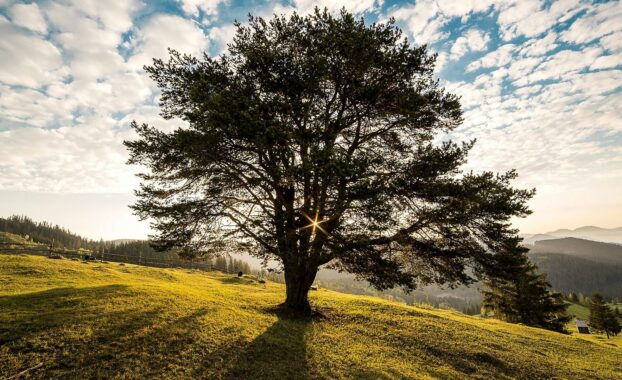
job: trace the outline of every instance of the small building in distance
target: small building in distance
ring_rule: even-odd
[[[584,334],[588,334],[590,333],[589,330],[587,323],[585,321],[576,319],[576,327],[578,332]]]

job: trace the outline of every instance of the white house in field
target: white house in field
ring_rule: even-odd
[[[576,326],[577,330],[579,333],[588,334],[590,333],[589,330],[587,323],[585,321],[576,319]]]

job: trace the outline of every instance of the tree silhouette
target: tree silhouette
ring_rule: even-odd
[[[156,59],[146,70],[161,89],[160,105],[163,117],[181,119],[185,125],[169,133],[133,122],[138,140],[125,142],[130,152],[129,163],[147,166],[134,209],[141,218],[153,218],[158,249],[177,249],[186,255],[212,255],[227,249],[249,249],[257,256],[281,261],[286,281],[286,308],[309,314],[308,292],[319,267],[326,264],[358,275],[379,289],[401,286],[410,289],[429,283],[468,284],[487,267],[494,267],[495,253],[505,240],[517,234],[508,221],[514,216],[525,216],[529,211],[525,204],[534,191],[513,189],[509,182],[517,176],[514,170],[504,174],[464,172],[460,169],[475,141],[459,144],[434,140],[459,126],[463,119],[458,98],[442,89],[433,76],[435,56],[428,53],[425,46],[413,47],[393,23],[367,25],[344,10],[337,16],[316,9],[310,16],[276,16],[268,21],[250,16],[248,27],[237,24],[237,32],[225,55],[197,58],[173,52],[167,62]]]
[[[596,330],[605,332],[608,339],[611,333],[613,335],[618,335],[621,331],[621,327],[617,317],[616,316],[614,310],[607,305],[603,297],[598,293],[593,293],[589,306],[590,312],[589,319],[590,327]]]
[[[563,300],[562,294],[549,291],[551,286],[547,281],[545,274],[539,273],[536,266],[530,262],[526,255],[528,249],[519,245],[519,239],[514,241],[508,240],[508,246],[497,258],[495,265],[490,268],[489,275],[484,282],[483,297],[483,308],[487,313],[491,313],[498,319],[514,323],[522,323],[530,326],[539,327],[559,332],[566,332],[565,326],[572,318],[566,315],[567,304]]]

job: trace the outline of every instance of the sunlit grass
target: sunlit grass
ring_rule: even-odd
[[[10,375],[42,362],[44,366],[31,374],[36,378],[251,378],[255,379],[318,378],[552,378],[622,378],[622,349],[537,329],[467,316],[450,311],[405,306],[376,298],[347,295],[326,290],[312,291],[312,302],[325,317],[311,320],[280,318],[273,307],[284,299],[283,285],[273,283],[261,284],[251,278],[236,278],[229,275],[177,269],[161,269],[114,263],[86,263],[29,256],[0,255],[0,375]]]

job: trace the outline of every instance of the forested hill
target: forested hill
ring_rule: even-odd
[[[23,237],[28,236],[28,238],[35,242],[50,245],[60,246],[69,249],[77,249],[81,248],[96,249],[99,243],[85,238],[73,233],[62,227],[45,222],[36,222],[26,216],[20,216],[14,215],[7,218],[0,218],[0,231],[5,232],[12,233]]]
[[[148,240],[119,239],[110,241],[95,241],[77,235],[62,227],[45,222],[36,222],[25,216],[11,216],[7,218],[0,218],[0,232],[14,234],[22,244],[31,242],[54,246],[56,248],[63,248],[71,250],[76,250],[81,248],[91,250],[98,258],[103,253],[108,260],[159,266],[187,264],[177,253],[169,251],[165,252],[158,252],[151,247]],[[210,261],[213,267],[224,272],[238,272],[251,273],[251,266],[243,260],[236,259],[228,255]],[[0,249],[4,241],[0,240]]]
[[[585,295],[590,295],[596,291],[607,297],[616,298],[622,298],[622,264],[610,264],[581,258],[565,254],[547,253],[529,253],[530,260],[539,267],[540,271],[546,273],[549,281],[555,290],[566,293],[568,292],[581,293]]]
[[[533,247],[530,251],[533,253],[552,253],[563,254],[571,256],[605,263],[618,264],[622,264],[622,245],[610,243],[606,243],[576,238],[564,238],[560,239],[555,239],[536,241]]]
[[[541,271],[547,273],[548,278],[552,285],[557,291],[582,293],[587,295],[598,292],[608,297],[622,298],[622,245],[599,242],[575,238],[563,238],[538,241],[531,248],[529,254],[530,259],[539,267]]]

